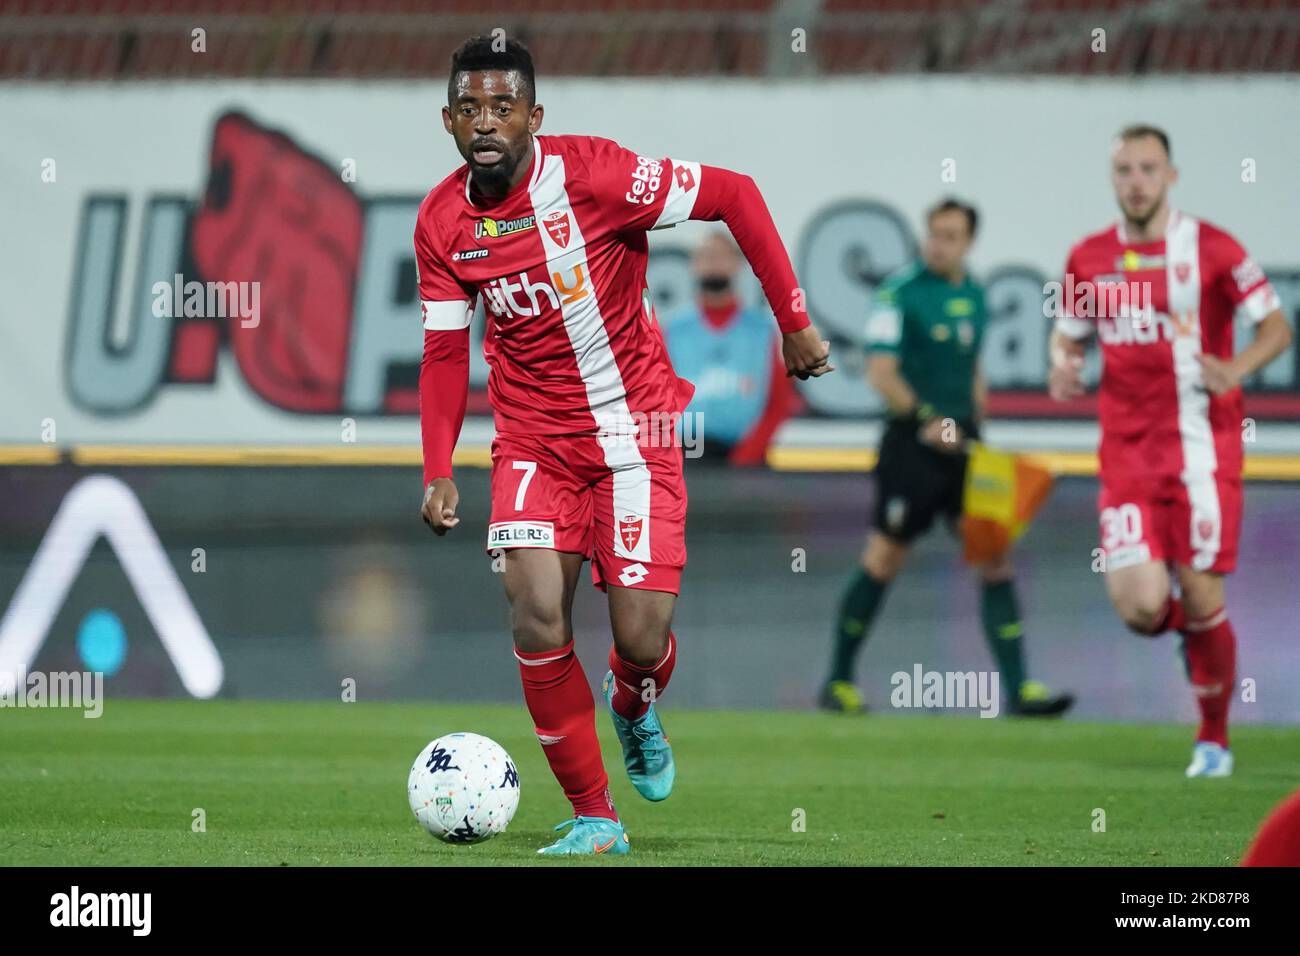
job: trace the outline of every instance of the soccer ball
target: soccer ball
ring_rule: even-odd
[[[447,843],[473,843],[485,840],[505,830],[517,809],[520,788],[517,770],[507,752],[493,740],[473,733],[452,733],[434,740],[424,748],[412,766],[408,780],[409,804],[418,821],[430,834]]]

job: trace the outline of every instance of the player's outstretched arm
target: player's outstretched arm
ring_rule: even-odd
[[[424,491],[421,509],[421,518],[440,537],[460,522],[456,514],[459,496],[452,477],[451,457],[464,420],[468,394],[469,330],[464,328],[449,330],[425,330],[424,349],[419,384],[421,426],[424,466]]]
[[[670,227],[687,220],[724,221],[754,271],[783,334],[782,353],[788,374],[807,379],[835,370],[829,363],[829,345],[812,326],[788,256],[757,185],[749,175],[693,162],[640,155],[608,139],[589,137],[592,188],[600,205],[621,229],[643,231]]]
[[[1221,395],[1239,386],[1243,380],[1267,365],[1292,344],[1292,330],[1282,311],[1278,309],[1270,313],[1258,323],[1253,340],[1249,346],[1227,361],[1206,353],[1198,355],[1206,388],[1213,394]]]
[[[693,220],[724,221],[758,278],[783,335],[782,352],[788,374],[804,379],[835,371],[829,360],[829,344],[811,323],[788,255],[760,191],[750,176],[717,167],[699,166],[699,190],[689,216]]]

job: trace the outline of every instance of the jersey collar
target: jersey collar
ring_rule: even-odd
[[[1181,212],[1176,208],[1171,206],[1165,233],[1166,238],[1174,231],[1175,227],[1181,218]],[[1121,218],[1116,225],[1116,236],[1119,243],[1125,245],[1131,243],[1126,234],[1125,221]],[[1152,242],[1161,240],[1147,240]],[[1142,244],[1140,243],[1134,242],[1134,244]]]
[[[519,182],[504,196],[490,204],[494,206],[511,198],[526,189],[531,189],[540,175],[542,151],[538,136],[530,134],[533,156],[533,164],[530,175]],[[471,174],[467,163],[466,167],[465,194],[467,203],[472,207],[480,207],[480,203],[476,202],[471,189]]]

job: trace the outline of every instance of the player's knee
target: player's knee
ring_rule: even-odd
[[[861,566],[871,577],[881,582],[891,582],[903,567],[908,551],[908,546],[888,538],[883,535],[873,537],[861,556]]]
[[[976,571],[981,581],[986,585],[993,585],[1012,581],[1014,577],[1014,567],[1009,557],[1003,556],[991,561],[978,565]]]
[[[512,631],[516,647],[527,652],[533,652],[561,648],[569,642],[569,631],[562,609],[543,602],[519,600],[511,607]]]
[[[615,641],[619,656],[626,662],[638,667],[649,668],[659,663],[667,652],[669,644],[669,627],[652,626],[632,635],[617,635],[623,639]]]
[[[652,667],[662,659],[668,648],[671,629],[671,617],[646,609],[638,613],[629,613],[629,609],[621,607],[612,619],[614,643],[619,655],[624,661],[639,667]]]
[[[1160,631],[1160,626],[1165,616],[1166,600],[1155,600],[1147,596],[1133,596],[1116,601],[1116,608],[1124,624],[1134,633],[1144,636],[1156,636]]]

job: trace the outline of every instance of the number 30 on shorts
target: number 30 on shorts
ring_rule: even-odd
[[[1100,514],[1103,548],[1108,551],[1124,547],[1130,547],[1140,544],[1143,539],[1142,516],[1137,504],[1127,503],[1118,506],[1103,509]]]
[[[522,512],[528,487],[537,470],[537,461],[512,461],[512,468],[524,473],[519,484],[515,500],[515,512]]]

